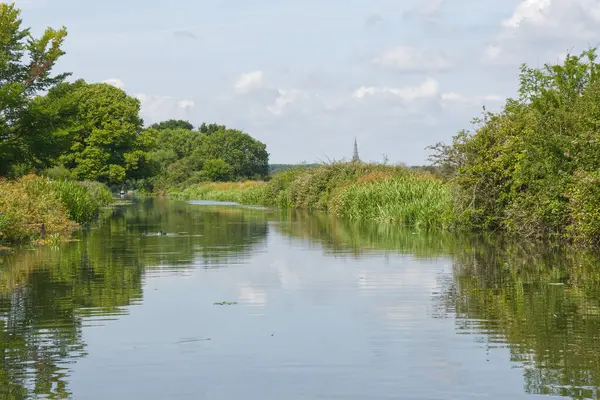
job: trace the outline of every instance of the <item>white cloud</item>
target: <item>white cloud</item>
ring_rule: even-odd
[[[493,94],[483,95],[478,95],[470,96],[454,92],[447,92],[440,95],[442,106],[447,108],[452,107],[465,107],[472,108],[484,105],[490,105],[495,106],[504,102],[505,98],[502,96]]]
[[[186,100],[182,100],[178,102],[178,105],[179,107],[184,109],[189,108],[193,108],[195,107],[195,103],[193,100],[187,99]]]
[[[304,92],[295,89],[289,90],[279,89],[279,96],[275,100],[273,104],[267,107],[268,111],[275,115],[281,115],[286,107],[297,100],[302,97],[306,97],[306,94]]]
[[[438,81],[432,78],[428,78],[419,85],[398,88],[390,87],[382,87],[364,86],[354,91],[352,97],[356,100],[379,95],[391,95],[405,101],[412,101],[424,98],[434,98],[438,95],[439,83]]]
[[[566,49],[581,45],[594,44],[600,34],[600,2],[596,0],[521,0],[507,19],[501,21],[500,29],[483,50],[482,59],[484,63],[504,64],[509,63],[515,64],[527,61],[531,62],[533,57],[555,62],[554,56],[562,52]]]
[[[148,122],[157,122],[169,119],[190,119],[191,113],[195,106],[195,102],[190,99],[178,100],[172,97],[168,96],[149,95],[141,93],[134,96],[141,101],[141,115]]]
[[[103,83],[105,83],[116,87],[120,89],[124,89],[125,88],[125,84],[124,83],[121,79],[115,78],[111,78],[103,81]]]
[[[246,94],[254,90],[259,89],[263,87],[263,71],[251,71],[253,72],[244,73],[239,76],[234,85],[234,89],[237,94]]]
[[[529,23],[533,25],[543,25],[547,20],[549,9],[551,5],[551,0],[525,0],[518,4],[510,18],[502,22],[502,26],[509,29],[517,29],[524,23]]]
[[[451,65],[449,58],[443,54],[435,54],[412,46],[402,45],[383,53],[372,60],[373,64],[402,71],[441,71],[449,69]]]

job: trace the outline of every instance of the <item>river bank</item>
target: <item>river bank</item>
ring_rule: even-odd
[[[0,246],[6,247],[21,243],[49,244],[67,240],[78,226],[94,221],[98,216],[102,208],[110,205],[113,201],[112,193],[105,185],[95,182],[83,182],[52,180],[34,175],[28,175],[16,180],[0,180]]]
[[[194,199],[203,200],[232,201],[245,204],[273,206],[283,209],[293,208],[327,212],[340,217],[352,220],[365,220],[398,224],[416,229],[450,229],[453,223],[453,212],[451,186],[427,172],[417,172],[401,167],[356,162],[346,163],[339,162],[311,168],[297,168],[277,173],[271,176],[268,181],[257,181],[214,183],[201,183],[181,189],[172,189],[166,192],[169,198],[188,200]]]

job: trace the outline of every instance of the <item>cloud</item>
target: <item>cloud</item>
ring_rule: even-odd
[[[472,108],[484,105],[488,105],[497,106],[505,102],[505,97],[494,94],[470,96],[454,92],[447,92],[440,95],[442,106],[446,108],[455,107]]]
[[[194,33],[188,30],[177,30],[173,32],[173,36],[180,39],[189,39],[196,40],[199,38]]]
[[[501,21],[499,30],[484,48],[481,57],[482,62],[489,64],[504,64],[521,62],[525,60],[530,61],[532,56],[541,57],[546,59],[554,57],[580,43],[595,43],[600,35],[600,2],[596,0],[521,0],[509,17]]]
[[[195,107],[195,101],[191,99],[187,99],[179,100],[169,96],[149,95],[141,93],[134,96],[141,102],[141,114],[145,121],[152,123],[170,119],[182,119],[189,120]]]
[[[385,52],[372,59],[372,63],[381,67],[392,68],[403,72],[426,71],[430,72],[447,70],[451,67],[451,63],[448,57],[443,54],[433,54],[432,52],[416,48],[412,46],[402,45]]]
[[[121,79],[117,78],[111,78],[103,81],[102,83],[105,83],[116,87],[120,89],[124,89],[125,88],[125,84],[124,83]]]
[[[305,98],[308,96],[302,91],[294,89],[290,90],[281,89],[277,92],[279,92],[279,96],[275,100],[274,104],[267,107],[268,111],[275,115],[281,115],[286,107],[297,100],[301,98]]]
[[[438,95],[439,83],[438,81],[432,78],[428,78],[419,85],[398,88],[390,87],[382,87],[364,86],[354,91],[351,98],[358,100],[370,97],[384,95],[390,95],[407,102],[425,98],[433,98]]]
[[[254,71],[252,72],[244,73],[239,76],[236,81],[234,85],[234,91],[238,94],[246,94],[254,90],[259,89],[263,86],[263,71]]]

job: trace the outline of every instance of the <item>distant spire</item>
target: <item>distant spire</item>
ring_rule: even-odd
[[[358,150],[356,138],[355,137],[354,146],[354,151],[352,161],[355,162],[359,162],[360,160],[358,152]]]

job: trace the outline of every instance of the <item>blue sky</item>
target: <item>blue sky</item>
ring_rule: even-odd
[[[381,161],[385,153],[391,163],[424,164],[427,159],[426,145],[449,140],[459,129],[470,128],[470,120],[479,114],[483,105],[494,111],[516,90],[519,64],[525,62],[533,66],[560,60],[570,50],[577,52],[600,41],[600,0],[429,0],[413,1],[391,0],[256,0],[252,2],[237,0],[107,0],[99,2],[68,0],[16,0],[23,13],[24,24],[39,33],[47,26],[66,26],[70,32],[65,47],[67,53],[57,67],[89,82],[110,82],[142,100],[142,115],[147,123],[178,117],[194,123],[216,122],[243,130],[267,144],[272,163],[314,162],[351,157],[354,137],[358,140],[360,155],[364,160]]]

